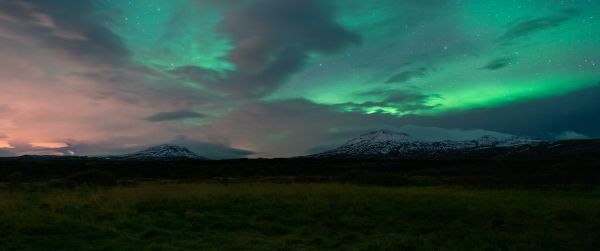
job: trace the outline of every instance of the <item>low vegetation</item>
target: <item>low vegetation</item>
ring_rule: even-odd
[[[151,182],[125,186],[92,186],[58,187],[32,184],[10,185],[0,190],[0,250],[7,250],[431,250],[435,249],[454,250],[597,250],[600,245],[600,190],[594,187],[577,188],[511,189],[487,189],[440,185],[426,178],[405,180],[404,186],[373,186],[368,184],[310,183],[235,182],[226,184],[208,183]],[[95,172],[72,177],[75,181],[105,181],[109,178],[106,174]],[[350,174],[347,179],[357,179],[360,174]]]

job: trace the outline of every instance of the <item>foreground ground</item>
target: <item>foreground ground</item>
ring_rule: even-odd
[[[390,187],[346,185],[333,183],[307,184],[246,183],[226,184],[198,183],[153,183],[100,188],[81,187],[69,189],[22,185],[0,189],[0,250],[433,250],[597,250],[600,245],[600,189],[594,188],[497,189],[467,188],[452,186]]]

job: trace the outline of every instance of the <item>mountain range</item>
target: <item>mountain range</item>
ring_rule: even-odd
[[[596,159],[600,158],[600,140],[574,140],[552,141],[538,140],[506,134],[487,132],[470,135],[472,139],[454,139],[450,140],[424,139],[405,132],[395,132],[387,130],[378,130],[363,134],[334,149],[302,157],[305,158],[324,159],[343,158],[401,158],[424,159],[528,159],[577,158],[591,158]],[[136,152],[127,154],[92,157],[78,156],[72,156],[67,158],[98,158],[108,160],[203,160],[208,159],[181,146],[170,144],[163,144]],[[49,159],[64,158],[60,156],[49,156],[25,155],[20,158],[43,159]]]
[[[341,146],[331,150],[307,156],[311,158],[376,158],[387,157],[410,158],[443,158],[482,159],[525,158],[550,158],[574,156],[581,157],[596,157],[600,152],[600,140],[578,140],[556,141],[544,141],[504,134],[482,135],[478,138],[469,140],[448,140],[436,141],[420,140],[406,133],[400,133],[383,130],[369,132],[351,140]]]

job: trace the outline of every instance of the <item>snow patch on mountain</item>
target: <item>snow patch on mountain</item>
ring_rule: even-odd
[[[430,156],[457,151],[472,151],[489,148],[498,147],[510,147],[537,143],[538,141],[506,134],[497,133],[492,135],[483,135],[476,139],[468,140],[453,140],[431,141],[421,140],[413,137],[409,134],[404,132],[398,133],[387,130],[380,130],[367,133],[360,136],[349,141],[343,145],[335,149],[310,156],[315,157],[355,156],[394,156],[401,157],[424,156]]]
[[[186,148],[180,146],[168,144],[164,144],[156,146],[134,153],[115,156],[110,156],[106,158],[113,159],[136,160],[145,160],[168,159],[205,159]]]

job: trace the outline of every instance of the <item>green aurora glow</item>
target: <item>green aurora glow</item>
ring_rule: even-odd
[[[203,0],[10,0],[0,2],[0,64],[0,156],[15,156],[25,154],[57,154],[100,155],[129,152],[133,148],[168,143],[182,145],[217,158],[298,156],[329,149],[365,132],[382,129],[403,132],[410,127],[415,138],[446,134],[451,139],[462,131],[496,132],[549,140],[600,138],[600,2],[594,0]],[[58,149],[39,149],[38,145],[65,146]]]
[[[312,53],[305,67],[293,75],[274,92],[261,99],[269,101],[303,98],[319,104],[330,105],[341,111],[360,111],[366,113],[387,113],[400,116],[408,114],[432,114],[505,105],[510,103],[563,94],[597,85],[600,53],[598,49],[600,9],[599,3],[594,1],[451,1],[430,10],[417,9],[412,1],[382,0],[374,1],[340,0],[334,3],[336,20],[342,27],[361,35],[361,43],[332,54]],[[108,13],[121,13],[105,23],[111,30],[123,38],[137,63],[165,72],[178,67],[192,65],[228,74],[236,69],[227,56],[234,46],[226,33],[221,31],[218,26],[227,7],[207,1],[159,0],[132,1],[111,0],[98,2],[98,16],[102,17]],[[559,23],[545,27],[542,22],[539,29],[516,37],[505,43],[499,41],[510,28],[520,22],[545,18],[551,20],[565,16]],[[416,93],[425,98],[406,102],[385,101],[394,93]],[[421,72],[394,83],[387,83],[391,76],[404,72]],[[498,59],[505,59],[505,64],[491,70],[481,68]],[[578,9],[578,13],[567,13],[566,9]]]

